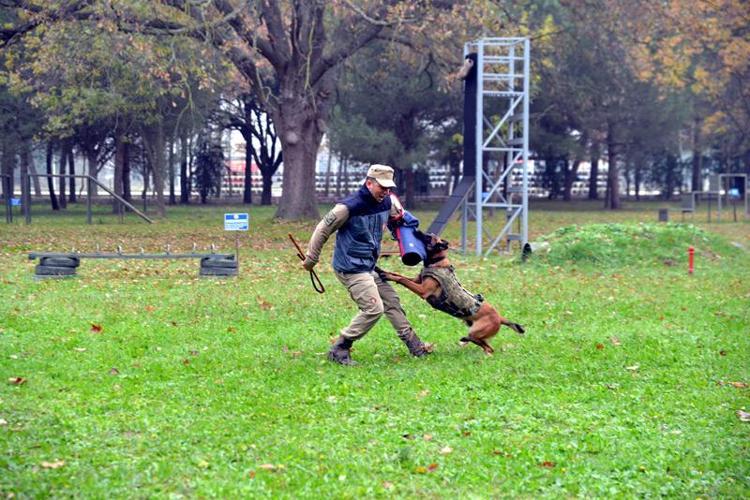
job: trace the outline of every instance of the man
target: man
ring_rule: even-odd
[[[344,365],[355,364],[350,355],[352,344],[366,335],[384,313],[411,354],[418,357],[429,354],[430,350],[414,332],[401,307],[399,298],[392,286],[383,281],[374,270],[380,251],[382,235],[389,218],[400,215],[391,200],[390,190],[396,186],[393,181],[394,171],[390,166],[374,164],[368,170],[366,180],[359,190],[339,202],[318,224],[311,238],[303,266],[308,272],[317,264],[323,246],[333,232],[337,232],[333,258],[333,266],[338,279],[347,289],[360,310],[347,327],[343,328],[328,354],[329,360]]]

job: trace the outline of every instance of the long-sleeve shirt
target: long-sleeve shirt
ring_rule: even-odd
[[[338,203],[334,206],[323,218],[317,225],[310,239],[306,255],[305,266],[316,265],[319,261],[320,255],[323,247],[332,234],[344,225],[349,218],[349,211],[346,205]],[[400,215],[401,206],[392,205],[389,215],[391,219]]]

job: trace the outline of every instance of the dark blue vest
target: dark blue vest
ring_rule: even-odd
[[[380,250],[380,246],[384,227],[387,221],[391,205],[391,197],[386,197],[382,202],[378,203],[364,184],[359,190],[339,202],[347,206],[349,213],[349,218],[337,231],[336,241],[333,258],[333,266],[336,271],[342,273],[355,273],[370,272],[374,269]]]

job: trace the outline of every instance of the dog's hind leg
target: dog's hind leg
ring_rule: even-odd
[[[494,353],[494,349],[485,341],[481,339],[475,339],[467,336],[460,339],[460,343],[463,347],[469,343],[472,343],[482,348],[484,352],[488,355],[492,355]]]

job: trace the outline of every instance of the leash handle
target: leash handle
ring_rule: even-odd
[[[325,289],[322,283],[315,270],[313,269],[309,271],[310,273],[310,277],[312,285],[315,291],[321,294],[325,292]],[[297,251],[297,255],[300,260],[303,261],[305,260],[305,256],[300,246],[291,233],[288,233],[288,237],[294,245]]]

